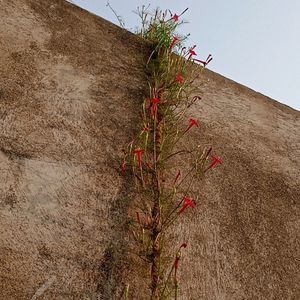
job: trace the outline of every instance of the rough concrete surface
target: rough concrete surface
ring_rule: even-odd
[[[145,65],[150,49],[148,45],[130,33],[63,0],[0,0],[0,299],[117,299],[125,283],[131,283],[131,299],[146,299],[145,268],[135,272],[128,258],[128,242],[130,234],[126,222],[133,195],[131,180],[120,174],[119,169],[123,147],[135,133],[139,106],[147,90]],[[184,142],[185,147],[195,143],[212,145],[215,153],[222,157],[224,163],[193,188],[198,197],[197,210],[187,213],[182,224],[172,230],[178,242],[188,241],[180,269],[182,299],[300,299],[300,188],[300,113],[288,107],[210,71],[206,70],[200,80],[202,98],[188,114],[200,120],[201,129],[188,136]]]

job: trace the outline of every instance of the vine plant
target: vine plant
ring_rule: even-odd
[[[205,61],[196,58],[195,45],[191,47],[184,47],[183,42],[187,37],[180,36],[176,33],[178,27],[184,23],[180,18],[187,9],[179,15],[157,9],[154,14],[149,14],[144,5],[138,12],[142,25],[139,35],[153,44],[153,50],[147,64],[149,71],[149,94],[142,104],[140,114],[140,131],[134,140],[130,142],[126,149],[122,166],[123,172],[131,172],[136,182],[140,197],[135,216],[131,223],[133,236],[138,245],[139,251],[139,256],[149,263],[150,275],[150,299],[161,299],[178,298],[179,289],[178,280],[178,269],[182,250],[188,246],[185,241],[179,246],[171,261],[165,258],[167,252],[164,247],[168,231],[174,222],[179,222],[185,211],[196,207],[196,202],[191,194],[191,189],[194,181],[197,177],[201,177],[209,170],[221,163],[221,158],[212,155],[212,147],[202,147],[196,144],[193,150],[177,149],[179,141],[191,131],[199,128],[199,121],[193,118],[187,118],[188,109],[202,97],[195,95],[198,89],[192,84],[200,75],[202,71],[213,58],[210,54]],[[179,155],[187,155],[192,158],[194,162],[192,168],[183,174],[177,164],[174,168],[174,158]],[[125,298],[128,298],[128,286],[126,292]]]

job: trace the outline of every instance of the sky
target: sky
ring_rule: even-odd
[[[208,54],[213,54],[213,61],[209,64],[209,69],[259,92],[300,111],[300,0],[189,0],[181,1],[175,0],[171,1],[163,0],[148,1],[132,0],[110,0],[110,4],[123,19],[128,30],[134,30],[140,23],[138,16],[133,12],[139,6],[150,4],[153,10],[157,7],[164,9],[169,9],[173,12],[178,14],[187,8],[189,8],[182,18],[189,23],[182,26],[181,33],[190,33],[188,45],[197,45],[196,51],[199,59],[206,58]],[[118,20],[106,5],[107,0],[72,0],[73,3],[119,25]]]

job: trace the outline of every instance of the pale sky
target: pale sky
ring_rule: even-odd
[[[224,76],[249,87],[259,92],[300,111],[300,0],[189,0],[181,1],[175,0],[171,1],[163,0],[148,1],[132,0],[110,0],[110,4],[124,20],[127,29],[132,30],[139,25],[139,18],[132,12],[139,6],[151,4],[151,8],[169,9],[173,12],[178,14],[188,7],[189,9],[183,17],[190,23],[183,26],[181,32],[190,34],[189,45],[197,45],[198,58],[204,58],[211,53],[214,58],[208,68]],[[114,23],[119,23],[111,11],[106,5],[107,0],[73,0],[72,2]]]

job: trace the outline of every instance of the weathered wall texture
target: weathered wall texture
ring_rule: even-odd
[[[126,222],[132,192],[130,181],[118,174],[123,145],[135,134],[138,107],[147,88],[144,66],[150,48],[133,35],[62,0],[0,0],[0,258],[0,299],[114,299],[124,283],[133,280],[132,299],[144,299],[142,290],[137,288],[139,282],[138,275],[125,270],[128,263],[126,257],[128,232]],[[179,241],[188,241],[181,267],[183,299],[300,299],[300,190],[300,113],[292,109],[207,70],[201,80],[203,98],[190,113],[201,121],[201,130],[194,132],[184,142],[186,147],[196,142],[210,144],[225,162],[194,188],[198,198],[197,210],[188,213],[182,225],[173,229]]]

